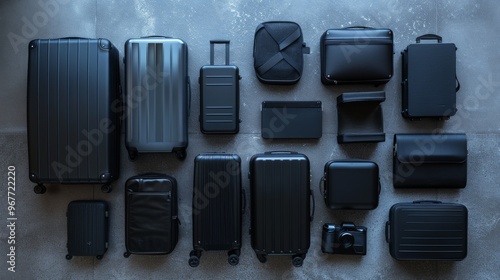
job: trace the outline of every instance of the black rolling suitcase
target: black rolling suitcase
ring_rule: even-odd
[[[38,184],[35,188],[35,193],[44,193],[46,189],[43,184],[103,184],[103,192],[111,191],[109,184],[119,176],[120,111],[119,54],[117,49],[106,39],[63,38],[61,39],[37,39],[29,43],[27,102],[29,177],[31,181]]]
[[[102,258],[108,248],[109,222],[109,217],[108,204],[104,201],[92,201],[81,200],[77,201],[73,201],[68,204],[67,215],[67,245],[68,253],[65,258],[69,260],[74,256],[96,256],[97,260]]]
[[[188,51],[187,44],[180,39],[156,36],[130,39],[125,43],[125,54],[124,59],[125,69],[126,117],[126,146],[131,160],[135,160],[140,153],[165,152],[175,152],[179,159],[185,159],[188,142],[188,119],[190,107],[190,84],[188,74]]]
[[[125,185],[126,192],[125,201],[125,237],[126,251],[123,256],[128,258],[131,254],[146,255],[151,255],[170,254],[174,249],[178,240],[179,221],[178,216],[177,193],[177,183],[175,178],[164,174],[148,173],[129,178]]]
[[[238,133],[240,120],[239,117],[239,106],[240,102],[239,85],[240,76],[238,67],[229,64],[229,40],[210,40],[210,65],[203,66],[200,70],[200,128],[203,133],[224,133],[233,134]],[[214,44],[225,44],[225,65],[214,65]]]
[[[402,53],[403,62],[402,73],[402,116],[409,119],[432,118],[448,119],[457,112],[456,103],[456,94],[460,88],[456,75],[456,46],[452,43],[442,43],[442,37],[432,34],[427,34],[416,38],[416,44],[410,44]],[[419,43],[423,40],[436,40],[438,43]]]
[[[463,260],[467,255],[467,242],[468,212],[467,208],[463,205],[455,203],[442,203],[438,201],[416,201],[412,203],[398,203],[392,206],[389,213],[389,220],[386,224],[386,240],[389,244],[390,253],[392,257],[398,260]]]
[[[310,188],[310,167],[309,160],[305,155],[293,152],[270,152],[255,155],[251,158],[250,165],[251,211],[251,239],[252,247],[255,251],[260,262],[265,263],[268,255],[292,255],[292,264],[297,267],[301,266],[310,246],[310,225],[314,215],[314,197]],[[312,212],[310,202],[311,197],[313,199]]]
[[[199,264],[202,251],[219,250],[228,250],[228,263],[232,265],[237,265],[239,261],[240,250],[242,245],[242,215],[244,211],[245,198],[241,183],[241,161],[239,156],[235,154],[214,153],[212,154],[200,154],[195,159],[192,217],[193,225],[193,250],[190,254],[189,265],[196,268]]]

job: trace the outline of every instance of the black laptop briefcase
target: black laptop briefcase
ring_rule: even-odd
[[[393,32],[389,29],[377,29],[366,27],[360,27],[356,26],[340,29],[329,29],[322,35],[320,43],[321,65],[321,80],[323,84],[369,83],[370,84],[385,84],[390,80],[393,74]]]

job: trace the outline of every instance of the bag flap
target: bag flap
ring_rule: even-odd
[[[417,164],[428,163],[464,163],[467,159],[467,142],[465,134],[400,134],[395,136],[394,142],[395,154],[398,161],[402,163],[413,163]]]

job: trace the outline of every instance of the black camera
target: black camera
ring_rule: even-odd
[[[322,234],[322,243],[321,248],[323,253],[336,254],[343,254],[366,255],[366,238],[367,228],[362,226],[357,226],[352,223],[344,223],[340,226],[327,223],[323,225]]]

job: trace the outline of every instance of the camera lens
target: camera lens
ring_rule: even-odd
[[[352,247],[354,243],[354,238],[352,234],[348,232],[341,232],[339,236],[339,241],[345,249]]]

